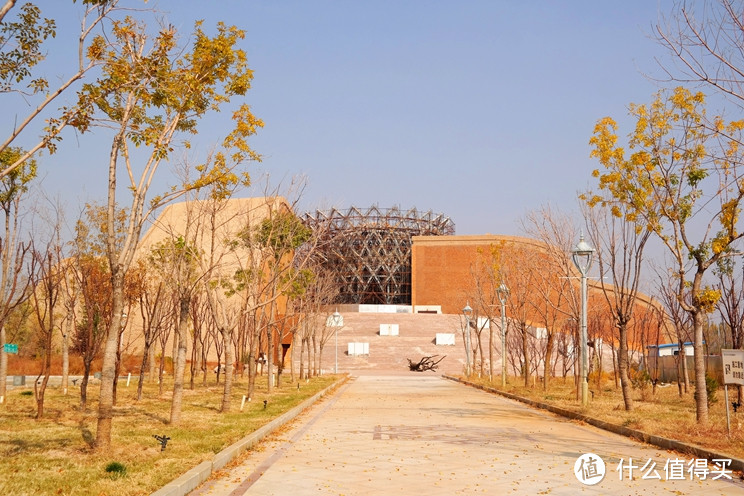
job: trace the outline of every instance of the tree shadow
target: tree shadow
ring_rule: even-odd
[[[92,433],[87,427],[84,422],[84,420],[81,420],[78,425],[81,432],[82,437],[85,443],[91,448],[93,448],[95,444],[95,438]]]

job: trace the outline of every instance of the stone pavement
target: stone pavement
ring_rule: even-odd
[[[711,463],[696,476],[688,470],[696,461],[591,427],[570,422],[546,412],[538,411],[513,401],[431,375],[411,374],[402,376],[362,376],[354,378],[331,397],[318,403],[272,440],[243,456],[240,460],[190,494],[207,496],[228,495],[337,495],[362,496],[383,494],[441,496],[478,494],[495,495],[541,494],[562,495],[589,494],[629,495],[684,494],[707,495],[744,494],[744,486],[735,473],[730,481]],[[573,472],[578,458],[588,452],[600,456],[606,465],[604,480],[594,485],[584,485]],[[597,459],[587,461],[578,472],[594,483]],[[632,478],[627,468],[618,471],[618,463],[626,467],[632,457]]]

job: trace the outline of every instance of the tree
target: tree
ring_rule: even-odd
[[[69,126],[82,132],[88,127],[89,117],[80,106],[63,107],[55,114],[48,116],[50,105],[63,94],[70,91],[92,69],[100,63],[100,58],[89,56],[102,48],[100,41],[86,46],[94,29],[101,24],[117,8],[118,0],[84,0],[85,10],[82,16],[80,33],[76,50],[78,62],[74,72],[65,78],[55,87],[51,86],[49,78],[37,73],[39,66],[47,57],[43,45],[56,37],[56,24],[54,20],[42,17],[40,8],[31,3],[26,3],[19,8],[16,20],[6,22],[5,18],[15,5],[15,0],[7,0],[0,10],[0,94],[14,94],[31,108],[27,114],[13,120],[12,130],[4,141],[0,142],[0,154],[12,149],[13,143],[18,139],[40,131],[40,136],[33,146],[19,154],[11,161],[0,163],[0,178],[7,176],[27,162],[42,149],[51,154],[55,152],[63,130]],[[46,122],[43,126],[32,126],[40,122]]]
[[[200,251],[190,239],[190,233],[180,236],[167,238],[153,247],[149,256],[150,262],[160,274],[160,276],[171,289],[174,299],[177,303],[177,323],[175,327],[176,332],[174,337],[178,353],[174,356],[174,386],[170,418],[170,423],[175,424],[179,422],[181,410],[181,402],[183,394],[183,382],[186,364],[188,324],[192,298],[201,279],[199,268]]]
[[[142,277],[141,282],[143,289],[139,294],[139,307],[142,320],[143,342],[143,354],[140,369],[137,392],[137,401],[141,400],[146,367],[148,363],[153,364],[152,350],[156,340],[166,325],[167,309],[163,301],[165,297],[164,281],[149,274],[145,263],[141,260],[138,272]]]
[[[741,48],[741,33],[744,28],[740,4],[732,0],[714,0],[700,3],[687,2],[675,3],[675,9],[670,20],[663,20],[655,26],[656,37],[661,46],[667,49],[673,58],[671,62],[661,62],[661,67],[666,75],[666,79],[687,85],[700,86],[704,85],[716,92],[725,96],[738,107],[744,106],[744,58]]]
[[[31,160],[14,169],[12,173],[0,178],[0,210],[3,216],[3,231],[0,240],[0,403],[3,403],[6,395],[7,357],[4,346],[7,341],[5,325],[10,314],[29,297],[28,288],[30,279],[23,275],[24,266],[30,257],[31,249],[30,241],[22,241],[23,237],[20,227],[22,212],[22,201],[30,183],[36,176],[36,162]],[[16,148],[0,149],[0,167],[15,161],[24,154],[23,150]]]
[[[615,211],[603,208],[600,203],[594,203],[594,207],[585,212],[590,240],[596,251],[596,256],[600,274],[599,285],[618,332],[618,369],[625,410],[629,411],[633,409],[632,388],[629,373],[628,342],[628,327],[639,299],[639,286],[641,279],[641,270],[643,266],[643,252],[651,233],[650,229],[631,221],[629,216],[623,214],[622,209],[626,205],[614,205]],[[605,274],[611,277],[611,285],[605,281]]]
[[[734,274],[735,264],[731,258],[721,259],[715,271],[718,278],[718,288],[721,292],[722,296],[717,306],[718,312],[722,322],[729,330],[731,337],[731,347],[734,349],[744,349],[744,277],[737,282],[737,278]],[[740,404],[744,399],[744,388],[738,386],[738,398],[737,400]]]
[[[547,204],[536,210],[529,212],[522,221],[522,229],[532,238],[541,241],[543,245],[540,249],[545,252],[545,256],[540,258],[537,264],[529,268],[535,273],[535,288],[536,296],[533,300],[534,311],[545,326],[546,340],[544,353],[543,388],[547,391],[550,374],[550,366],[556,344],[556,335],[565,342],[566,340],[560,327],[566,318],[578,319],[580,310],[580,299],[576,293],[574,281],[576,271],[569,255],[576,242],[577,231],[570,216],[552,208]],[[566,366],[569,348],[565,345],[558,353],[563,357],[564,377],[567,370]]]
[[[744,195],[744,179],[739,148],[744,121],[727,122],[720,116],[707,118],[704,107],[704,95],[677,87],[672,93],[660,92],[651,105],[630,105],[630,114],[636,121],[635,130],[628,135],[629,156],[618,142],[616,122],[607,116],[598,122],[591,140],[592,154],[604,168],[593,173],[598,182],[598,193],[587,196],[590,206],[599,204],[609,207],[613,214],[656,234],[671,255],[676,281],[676,296],[681,306],[692,317],[695,354],[695,382],[696,416],[699,423],[707,423],[708,409],[705,375],[703,324],[706,315],[714,309],[720,294],[717,290],[704,285],[704,277],[709,268],[730,254],[729,249],[742,235],[737,228],[742,199]]]
[[[160,166],[171,155],[178,135],[198,133],[198,122],[208,113],[224,107],[232,97],[244,95],[250,87],[252,73],[247,66],[245,53],[235,46],[244,36],[244,31],[218,23],[215,36],[206,35],[198,21],[195,27],[192,47],[187,49],[177,46],[175,28],[163,28],[151,41],[145,25],[129,18],[113,23],[111,38],[96,37],[88,54],[91,59],[101,64],[102,75],[94,82],[85,84],[79,94],[78,107],[83,115],[100,116],[100,120],[91,120],[90,126],[100,125],[114,128],[108,167],[107,235],[106,252],[111,272],[112,316],[105,341],[96,440],[96,449],[105,450],[110,446],[113,411],[113,392],[117,342],[124,306],[124,280],[132,262],[145,220],[153,210],[190,191],[214,184],[230,184],[240,180],[234,169],[247,160],[261,158],[247,145],[247,140],[263,123],[254,117],[246,104],[233,113],[235,127],[222,142],[222,148],[201,165],[195,166],[195,179],[150,200],[149,207],[145,208],[150,185]],[[124,178],[130,198],[124,238],[120,244],[116,241],[114,223],[117,202],[118,180]],[[180,313],[188,318],[188,307]],[[178,325],[185,327],[185,320]]]
[[[62,290],[61,283],[64,276],[61,264],[60,245],[54,246],[50,244],[45,251],[34,251],[34,265],[38,271],[38,277],[34,278],[34,286],[31,298],[38,327],[37,341],[41,359],[41,368],[34,385],[34,390],[37,407],[36,419],[43,418],[45,394],[51,372],[52,340],[57,322],[57,318],[55,314],[56,306]]]
[[[535,294],[532,289],[535,285],[535,271],[520,269],[524,267],[531,267],[540,261],[541,257],[534,248],[514,243],[509,243],[504,246],[501,254],[502,260],[509,260],[509,264],[503,264],[502,268],[504,277],[504,282],[509,289],[510,293],[507,303],[512,328],[518,330],[517,334],[519,341],[521,373],[523,377],[524,386],[528,388],[531,370],[530,337],[534,337],[531,324],[534,319]]]

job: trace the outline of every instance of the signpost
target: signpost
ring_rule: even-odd
[[[4,345],[4,349],[5,353],[14,354],[18,354],[18,345],[16,344],[5,343]]]
[[[721,349],[723,372],[724,384],[724,390],[726,406],[727,429],[730,436],[730,425],[729,402],[727,386],[730,384],[744,386],[744,350]]]

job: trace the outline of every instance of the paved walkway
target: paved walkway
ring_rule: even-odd
[[[288,429],[222,472],[222,477],[207,482],[191,495],[291,495],[336,495],[363,496],[380,494],[442,496],[478,494],[494,495],[543,494],[559,495],[598,494],[620,495],[693,494],[697,495],[744,494],[744,486],[734,473],[729,481],[711,464],[698,470],[700,478],[690,474],[688,464],[695,461],[588,426],[580,425],[506,399],[431,375],[407,375],[403,376],[359,376],[341,388],[339,392],[306,412]],[[589,453],[599,455],[606,465],[604,480],[594,485],[584,485],[574,472],[578,457]],[[579,473],[588,481],[596,482],[597,460],[586,458]],[[618,469],[618,464],[627,465],[630,457],[636,466],[630,478],[628,468]],[[645,471],[640,468],[651,460]]]

